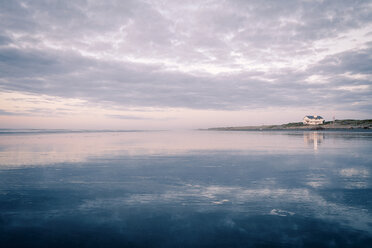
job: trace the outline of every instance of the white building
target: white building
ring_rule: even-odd
[[[320,116],[315,115],[313,116],[305,116],[303,119],[303,124],[310,125],[315,125],[324,124],[325,120]]]

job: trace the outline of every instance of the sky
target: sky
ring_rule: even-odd
[[[108,1],[84,0],[64,1],[42,0],[25,1],[15,0],[0,0],[0,128],[133,129],[180,129],[271,124],[298,122],[306,115],[322,115],[326,120],[351,118],[358,119],[372,119],[372,1],[335,0],[269,1],[229,0],[142,0]]]

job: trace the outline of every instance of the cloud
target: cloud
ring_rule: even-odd
[[[115,118],[129,120],[142,120],[151,119],[149,118],[137,116],[125,115],[124,115],[106,115],[111,118]]]
[[[326,105],[338,109],[351,109],[371,113],[371,86],[358,91],[341,90],[348,86],[371,85],[371,47],[372,37],[368,29],[372,24],[372,5],[366,1],[265,1],[235,1],[203,1],[196,3],[192,1],[181,2],[175,1],[77,1],[70,3],[55,1],[14,1],[1,3],[0,14],[3,29],[0,34],[0,88],[4,90],[79,99],[107,105],[127,107],[153,107],[205,109],[246,109],[271,107],[316,106]],[[322,84],[313,79],[318,77],[323,79]]]
[[[365,49],[353,50],[340,53],[328,56],[322,60],[318,62],[316,66],[313,67],[310,71],[314,73],[327,74],[342,74],[348,72],[352,74],[357,74],[357,73],[369,75],[372,74],[372,69],[370,65],[372,64],[372,46]]]
[[[10,112],[0,109],[0,116],[9,116],[24,115],[22,114],[12,112]]]

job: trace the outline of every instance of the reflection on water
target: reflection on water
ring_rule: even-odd
[[[372,133],[294,132],[189,132],[92,133],[0,135],[0,247],[83,247],[232,247],[282,246],[299,247],[370,247],[372,240],[372,155]]]
[[[347,133],[343,134],[337,133],[301,132],[226,132],[186,131],[184,132],[129,132],[107,133],[45,133],[0,135],[0,166],[4,167],[15,166],[25,166],[29,165],[36,166],[60,163],[68,163],[85,162],[99,157],[153,155],[173,155],[190,153],[211,152],[259,153],[286,153],[290,152],[303,153],[310,153],[309,146],[317,151],[319,145],[324,142],[326,135],[329,142],[322,145],[329,152],[334,149],[345,149],[350,141],[355,146],[363,146],[371,137],[371,133]],[[342,142],[339,142],[341,136]]]
[[[303,137],[304,135],[304,142],[309,145],[312,145],[314,150],[318,150],[318,145],[322,143],[325,136],[325,134],[324,133],[312,132],[304,132]]]

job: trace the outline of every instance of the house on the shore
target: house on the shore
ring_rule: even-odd
[[[303,124],[308,125],[317,125],[324,124],[325,120],[320,116],[314,115],[312,116],[305,116],[303,119]]]

